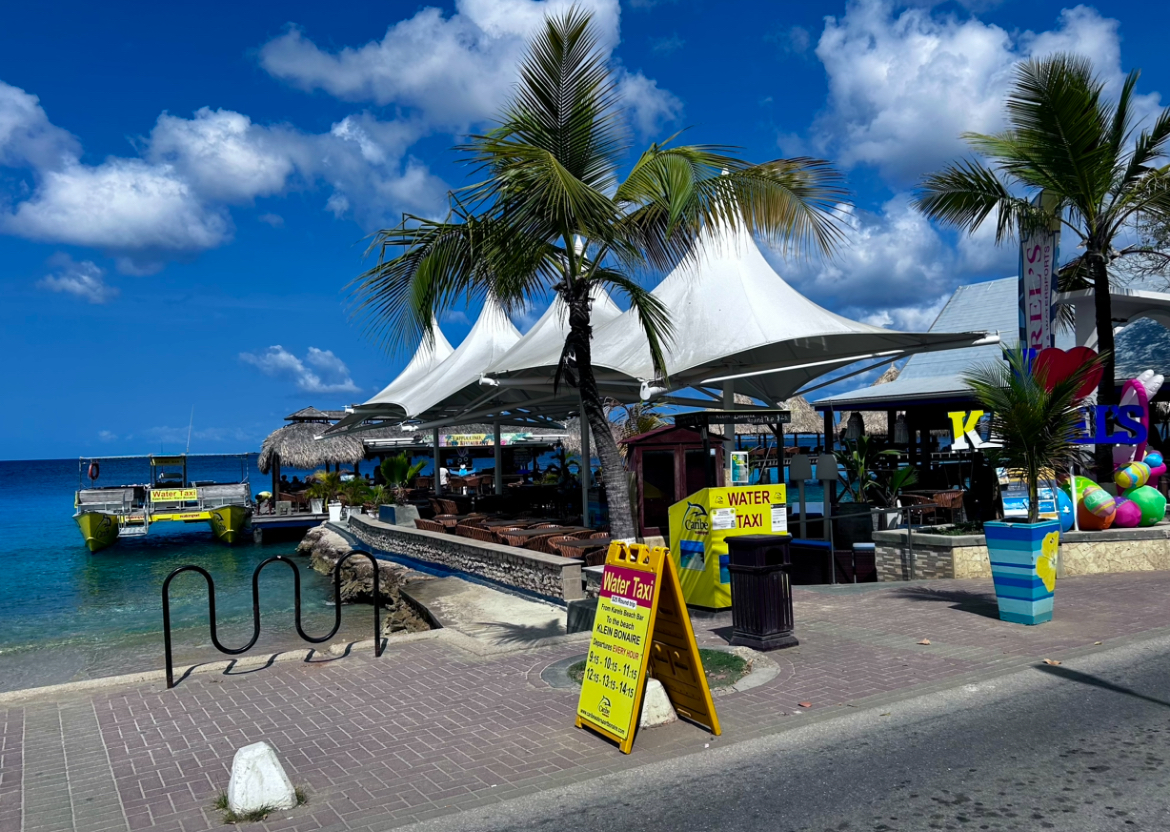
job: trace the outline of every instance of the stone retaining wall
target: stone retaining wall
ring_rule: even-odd
[[[904,529],[873,533],[878,581],[900,581],[916,579],[991,577],[990,564],[984,535],[951,536],[914,533],[913,538],[913,575],[907,549],[907,533]],[[1062,533],[1057,572],[1061,577],[1094,574],[1162,570],[1170,570],[1170,525],[1162,523],[1150,528]]]
[[[372,549],[398,555],[453,571],[474,575],[502,585],[564,602],[583,598],[582,565],[579,560],[529,551],[492,543],[481,542],[449,534],[411,529],[385,523],[366,515],[350,515],[348,522],[348,531]]]

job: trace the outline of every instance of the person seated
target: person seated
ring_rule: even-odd
[[[286,475],[282,475],[280,481],[281,491],[287,491],[290,487],[290,483]]]
[[[294,476],[292,481],[289,487],[289,491],[294,492],[298,492],[304,489],[304,485],[297,476]]]

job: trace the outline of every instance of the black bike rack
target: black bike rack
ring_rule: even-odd
[[[257,566],[252,577],[252,591],[254,632],[248,643],[240,648],[225,647],[218,639],[214,581],[208,570],[196,565],[185,565],[172,571],[162,585],[162,605],[167,689],[174,688],[169,593],[170,582],[183,572],[195,572],[203,576],[208,586],[209,623],[211,641],[219,652],[229,655],[238,655],[246,652],[256,644],[261,632],[258,579],[262,569],[274,562],[286,563],[293,571],[295,598],[295,627],[300,638],[309,643],[318,644],[332,639],[341,627],[341,567],[350,557],[363,556],[370,560],[373,571],[374,588],[373,593],[375,657],[381,657],[383,648],[380,629],[380,608],[381,604],[379,567],[376,558],[369,553],[352,550],[339,559],[333,568],[335,612],[335,624],[329,633],[318,638],[305,634],[301,619],[301,582],[298,565],[284,555],[269,557]]]

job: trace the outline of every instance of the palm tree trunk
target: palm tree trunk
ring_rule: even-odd
[[[1092,273],[1094,289],[1095,319],[1098,340],[1097,351],[1106,357],[1098,389],[1097,404],[1102,405],[1115,405],[1119,402],[1115,384],[1114,338],[1112,321],[1110,288],[1106,261],[1103,252],[1091,250],[1086,256]],[[1113,462],[1111,446],[1099,444],[1094,447],[1097,482],[1111,482],[1113,473]]]
[[[636,536],[629,499],[624,466],[601,400],[591,364],[591,334],[589,288],[585,281],[581,281],[582,285],[573,298],[568,298],[570,331],[566,341],[571,347],[576,360],[577,380],[585,411],[582,415],[592,432],[593,445],[601,464],[601,479],[607,493],[611,534],[613,538],[632,539]],[[590,464],[589,460],[582,460],[582,474],[587,477]]]

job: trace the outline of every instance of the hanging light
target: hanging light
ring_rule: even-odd
[[[904,413],[900,413],[896,419],[894,433],[894,444],[903,445],[909,444],[909,433],[906,421],[906,417]]]
[[[860,411],[854,411],[850,416],[848,420],[845,435],[845,440],[855,441],[859,440],[864,434],[864,423]]]

